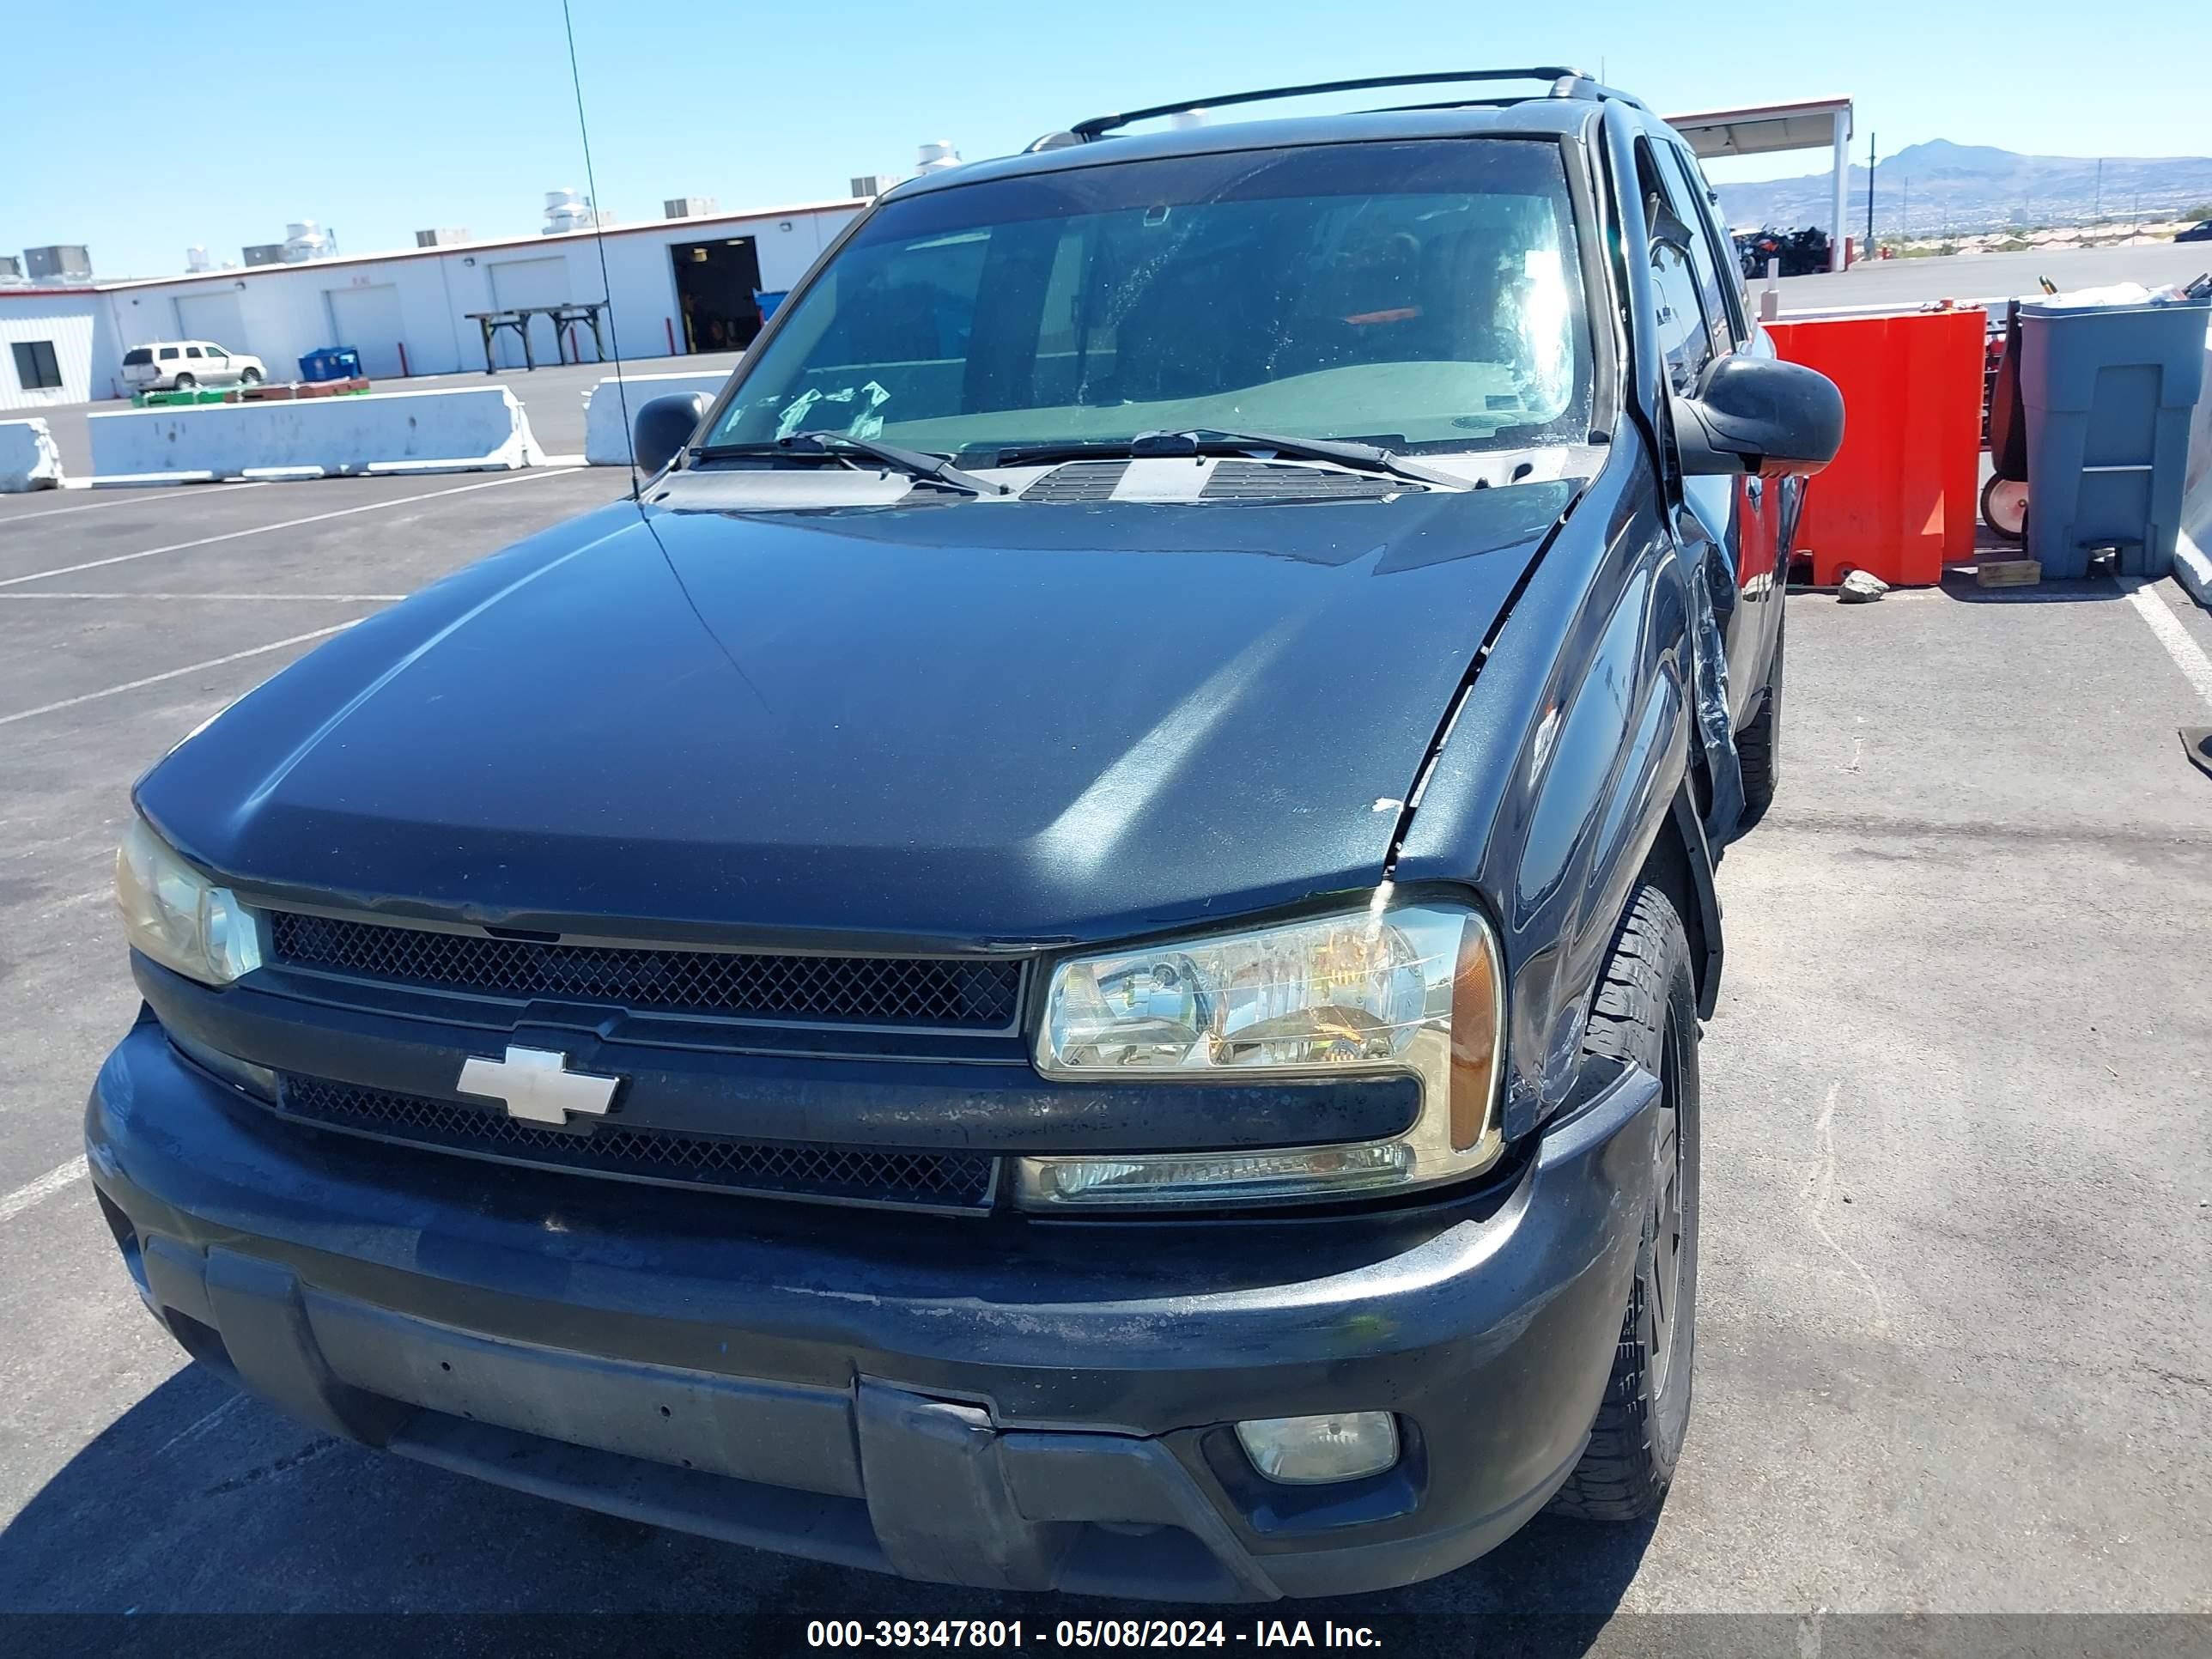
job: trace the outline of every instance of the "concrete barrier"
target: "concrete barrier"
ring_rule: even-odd
[[[699,392],[713,397],[719,393],[732,371],[623,376],[620,392],[614,378],[601,379],[586,396],[585,459],[591,465],[629,465],[633,459],[631,422],[642,404],[656,397]],[[629,421],[623,413],[626,400]]]
[[[2208,329],[2204,380],[2193,413],[2185,471],[2184,491],[2175,558],[2175,574],[2183,585],[2200,604],[2212,609],[2212,329]]]
[[[546,458],[532,436],[525,410],[504,385],[485,386],[91,414],[88,417],[95,483],[115,479],[266,478],[513,469],[544,464]]]
[[[64,479],[59,452],[43,418],[0,422],[0,493],[13,493],[60,487]]]

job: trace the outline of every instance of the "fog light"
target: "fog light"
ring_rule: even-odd
[[[1318,1200],[1401,1185],[1413,1162],[1412,1151],[1400,1141],[1247,1152],[1137,1154],[1116,1158],[1030,1158],[1018,1161],[1017,1199],[1025,1207],[1083,1205],[1152,1207],[1177,1205],[1210,1206],[1229,1202]]]
[[[1236,1426],[1238,1438],[1259,1474],[1283,1484],[1315,1484],[1352,1480],[1389,1468],[1399,1458],[1399,1443],[1394,1416],[1382,1411],[1239,1421]]]

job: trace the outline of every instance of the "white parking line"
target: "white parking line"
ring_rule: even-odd
[[[52,600],[99,601],[115,600],[307,601],[333,603],[393,603],[409,596],[400,593],[289,593],[261,592],[208,592],[124,591],[70,591],[35,590],[0,593],[0,601]]]
[[[2142,577],[2122,578],[2122,586],[2129,599],[2209,708],[2212,708],[2212,662],[2149,581]]]
[[[137,501],[127,499],[110,499],[77,506],[52,508],[34,512],[0,516],[0,529],[46,517],[132,505],[145,505],[143,497]],[[210,495],[235,490],[266,488],[268,484],[259,482],[245,482],[209,486],[189,486],[195,495]]]
[[[0,1223],[6,1222],[56,1193],[61,1191],[88,1173],[87,1160],[81,1155],[0,1198]]]
[[[491,480],[424,493],[371,502],[267,525],[263,525],[134,552],[109,556],[0,580],[0,589],[50,578],[337,519],[542,477],[573,476],[564,471],[528,468]]]
[[[126,683],[0,716],[0,726],[15,723],[265,653],[326,637],[356,625],[359,618]]]

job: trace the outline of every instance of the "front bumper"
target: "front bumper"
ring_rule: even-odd
[[[288,1126],[179,1057],[149,1018],[108,1058],[87,1106],[88,1154],[103,1209],[148,1304],[191,1352],[292,1415],[334,1433],[509,1486],[656,1523],[830,1561],[957,1583],[1191,1599],[1261,1599],[1380,1589],[1448,1571],[1500,1542],[1539,1509],[1579,1457],[1610,1369],[1647,1198],[1656,1081],[1633,1070],[1596,1079],[1511,1178],[1448,1203],[1334,1218],[1081,1224],[872,1217],[477,1164]],[[1237,1419],[1344,1410],[1396,1412],[1405,1452],[1393,1470],[1338,1486],[1277,1486],[1251,1470],[1229,1425]]]

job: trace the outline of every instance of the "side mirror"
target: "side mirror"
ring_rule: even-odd
[[[688,445],[712,402],[704,392],[665,395],[648,400],[639,409],[633,424],[633,454],[635,464],[647,476],[657,475]]]
[[[1675,397],[1672,404],[1676,448],[1685,475],[1811,476],[1832,461],[1843,437],[1844,413],[1841,393],[1828,378],[1802,365],[1737,354],[1717,359],[1709,368],[1695,398]]]

